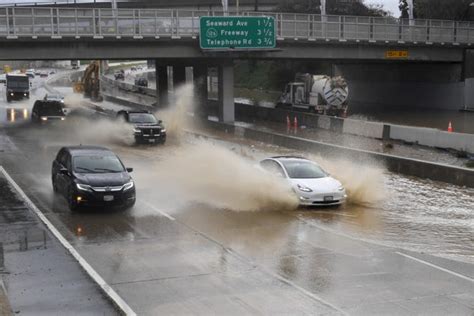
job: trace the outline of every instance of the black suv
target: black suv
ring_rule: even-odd
[[[66,199],[71,210],[75,210],[82,206],[88,206],[92,207],[99,206],[131,207],[135,204],[136,196],[135,185],[129,173],[134,170],[131,168],[125,168],[122,162],[113,152],[106,148],[91,146],[74,146],[72,147],[63,147],[58,153],[56,158],[52,164],[52,183],[54,191],[63,195]]]
[[[66,117],[64,108],[64,104],[58,101],[51,101],[37,100],[34,105],[32,111],[31,118],[33,122],[42,123],[46,123],[54,121],[64,121]]]
[[[121,119],[130,124],[133,125],[135,139],[136,143],[159,144],[164,144],[166,140],[166,130],[163,125],[161,120],[157,120],[157,119],[151,112],[145,111],[129,111],[123,110],[118,112],[117,117],[119,119]]]

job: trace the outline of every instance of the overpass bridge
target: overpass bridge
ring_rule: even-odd
[[[429,20],[411,20],[375,17],[337,16],[266,12],[239,12],[231,15],[254,16],[271,16],[275,18],[277,47],[273,49],[256,51],[231,49],[219,51],[203,50],[199,47],[199,18],[203,16],[222,16],[223,12],[215,11],[175,9],[85,8],[43,7],[0,7],[0,60],[83,59],[157,59],[158,90],[162,101],[167,100],[167,74],[166,67],[172,65],[174,69],[173,79],[178,83],[184,81],[185,66],[194,66],[196,79],[204,76],[208,66],[218,66],[222,93],[221,98],[223,106],[222,120],[233,120],[233,91],[227,87],[233,86],[233,59],[274,59],[354,61],[364,61],[388,63],[442,63],[463,65],[465,105],[470,107],[474,106],[474,49],[470,49],[474,42],[474,22]],[[405,51],[404,57],[394,59],[386,55],[390,51]]]

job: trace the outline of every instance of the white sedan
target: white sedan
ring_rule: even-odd
[[[300,205],[306,206],[325,205],[339,205],[343,203],[347,197],[345,189],[339,181],[333,178],[318,165],[314,162],[305,158],[289,156],[278,156],[265,159],[260,162],[260,166],[266,170],[280,177],[287,179],[296,195],[297,193]]]

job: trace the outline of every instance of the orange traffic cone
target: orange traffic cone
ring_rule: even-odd
[[[448,132],[453,132],[453,130],[452,125],[450,120],[448,127],[448,131],[447,129]]]

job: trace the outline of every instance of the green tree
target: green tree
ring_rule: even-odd
[[[405,19],[409,18],[409,6],[407,2],[407,0],[399,0],[399,7],[401,14],[400,18],[404,18]]]
[[[434,19],[457,20],[467,20],[469,17],[468,13],[469,11],[469,6],[474,0],[414,0],[414,10],[415,18],[422,19]]]

